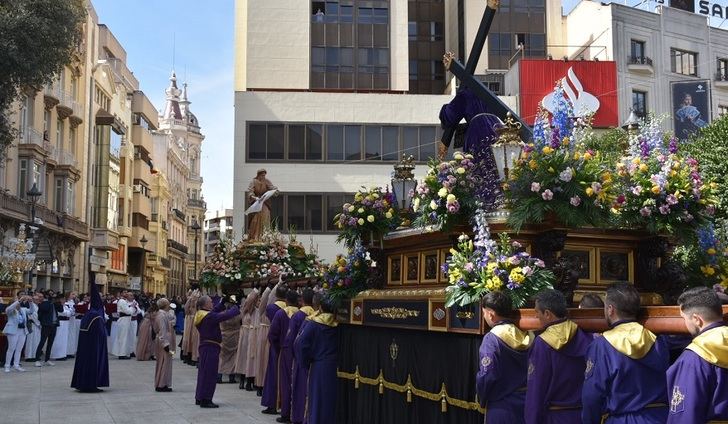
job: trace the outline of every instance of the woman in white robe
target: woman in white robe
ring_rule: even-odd
[[[65,360],[68,354],[68,345],[69,319],[74,313],[73,309],[65,303],[55,304],[55,305],[59,322],[59,325],[57,329],[55,339],[51,350],[50,359],[57,360]]]

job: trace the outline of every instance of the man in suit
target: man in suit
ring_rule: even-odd
[[[56,365],[49,360],[59,322],[58,315],[53,300],[53,292],[47,291],[44,295],[44,300],[38,305],[38,317],[41,327],[41,338],[35,354],[36,360],[35,367],[41,367],[45,364],[51,366]],[[45,354],[45,361],[41,363],[41,354],[46,343]]]

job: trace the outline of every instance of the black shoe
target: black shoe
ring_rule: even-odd
[[[274,408],[269,407],[262,411],[261,412],[261,413],[269,415],[277,415],[278,413],[276,409]]]
[[[197,366],[198,362],[199,361],[190,361],[189,365],[193,366]]]
[[[131,359],[127,356],[119,356],[118,359],[121,360],[126,360]]]
[[[158,387],[154,389],[156,390],[154,391],[159,392],[163,392],[165,391],[163,387]]]
[[[253,391],[254,389],[253,387],[254,379],[255,378],[252,377],[248,378],[245,386],[245,390],[248,391]]]
[[[262,387],[260,387],[256,389],[256,394],[258,397],[262,397]]]
[[[245,382],[241,380],[239,384],[239,389],[242,390],[245,388]]]
[[[278,418],[277,417],[276,422],[281,423],[291,423],[289,417],[282,416]]]
[[[136,357],[135,353],[131,353],[130,356],[130,358],[135,358]]]
[[[235,375],[232,374],[230,375],[229,376],[228,382],[232,384],[236,383],[236,380]]]
[[[203,408],[219,408],[219,405],[216,404],[209,400],[203,400],[202,402],[201,400],[200,407]]]
[[[199,400],[195,400],[195,405],[200,405],[201,403],[201,401]]]

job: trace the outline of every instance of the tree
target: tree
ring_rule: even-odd
[[[52,81],[53,77],[70,61],[82,37],[82,25],[86,15],[85,0],[0,0],[0,159],[4,158],[7,149],[16,135],[8,112],[13,103],[21,94],[23,90],[38,90],[44,85]]]
[[[728,159],[728,116],[723,116],[701,130],[685,143],[681,147],[687,154],[698,161],[702,177],[705,182],[714,182],[718,184],[716,192],[718,203],[715,216],[720,219],[728,219]]]

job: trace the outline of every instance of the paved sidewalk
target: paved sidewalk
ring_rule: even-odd
[[[5,374],[0,368],[0,422],[11,424],[47,423],[100,424],[107,423],[132,424],[136,423],[155,424],[203,423],[252,424],[275,423],[276,416],[261,415],[260,399],[255,393],[239,390],[237,384],[218,384],[214,400],[221,407],[217,409],[202,409],[194,404],[194,395],[196,380],[196,368],[184,364],[174,358],[173,393],[156,393],[153,386],[155,361],[120,360],[109,357],[111,386],[98,394],[83,394],[69,388],[74,364],[73,359],[56,363],[54,367],[35,368],[33,363],[23,363],[26,373],[13,372]]]

